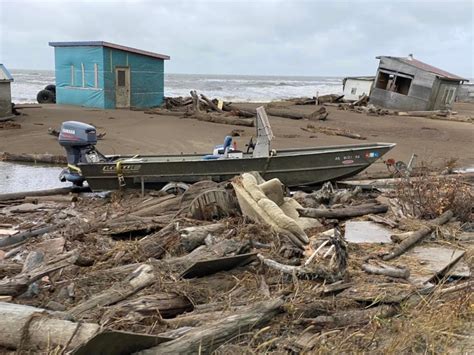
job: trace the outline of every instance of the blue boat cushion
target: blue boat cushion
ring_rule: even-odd
[[[224,140],[224,144],[222,145],[218,145],[213,149],[217,149],[217,152],[219,155],[210,154],[203,157],[203,160],[213,160],[218,159],[225,153],[226,149],[231,147],[232,141],[232,137],[230,136],[226,136]]]
[[[203,160],[216,160],[220,158],[222,156],[218,155],[208,154],[210,155],[205,155],[203,158]]]

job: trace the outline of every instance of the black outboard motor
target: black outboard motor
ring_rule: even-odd
[[[96,128],[94,126],[80,122],[74,121],[67,121],[62,123],[59,138],[59,144],[65,148],[67,156],[68,167],[62,171],[59,177],[62,182],[69,181],[78,186],[82,186],[85,179],[81,174],[80,168],[76,165],[79,163],[88,163],[101,161],[104,156],[95,150],[95,146],[97,142]]]

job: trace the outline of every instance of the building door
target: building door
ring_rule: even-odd
[[[127,67],[115,67],[115,88],[116,108],[130,108],[130,69]]]
[[[440,110],[451,109],[453,105],[456,95],[457,87],[458,87],[457,83],[453,84],[452,82],[440,81],[440,82],[436,98],[433,105],[432,110]]]

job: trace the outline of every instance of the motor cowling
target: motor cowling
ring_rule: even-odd
[[[88,157],[96,155],[95,146],[97,142],[97,134],[95,126],[75,121],[67,121],[62,123],[58,140],[59,144],[65,148],[67,157],[68,168],[63,170],[60,176],[60,181],[70,181],[77,185],[82,185],[84,179],[80,173],[80,169],[76,165],[82,162],[88,162]]]

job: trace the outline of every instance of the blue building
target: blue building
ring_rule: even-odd
[[[101,41],[91,41],[87,42],[50,42],[49,45],[55,48],[56,104],[67,104],[101,108],[127,108],[132,107],[145,108],[161,105],[164,98],[164,60],[170,60],[169,56],[141,50]]]

